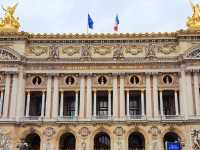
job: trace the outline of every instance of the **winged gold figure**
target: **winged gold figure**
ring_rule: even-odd
[[[188,23],[186,23],[189,29],[200,30],[200,5],[198,4],[196,4],[192,1],[194,0],[189,0],[190,4],[192,8],[192,16],[190,17],[188,17],[187,22]]]
[[[3,32],[17,32],[19,30],[20,26],[19,20],[18,16],[16,19],[14,16],[15,11],[18,4],[14,4],[16,5],[6,7],[6,8],[2,6],[2,8],[5,12],[5,15],[1,21],[0,19],[0,31]]]

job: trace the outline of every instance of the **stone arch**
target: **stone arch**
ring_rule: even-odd
[[[105,134],[109,135],[110,139],[110,143],[111,149],[113,149],[114,143],[113,139],[114,139],[113,135],[114,136],[110,130],[103,127],[99,127],[101,128],[98,128],[94,131],[93,132],[91,136],[90,142],[91,144],[90,145],[90,149],[94,149],[94,140],[95,136],[99,133],[107,133]]]
[[[22,57],[21,56],[20,54],[11,48],[8,47],[0,46],[0,61],[20,61]]]
[[[161,137],[160,137],[162,140],[162,147],[164,147],[164,145],[163,140],[166,134],[172,132],[170,133],[175,133],[177,135],[181,138],[181,141],[185,142],[186,141],[185,138],[186,140],[185,135],[180,129],[173,127],[174,128],[170,127],[172,128],[168,128],[161,133]]]
[[[41,139],[42,142],[42,134],[38,129],[34,128],[27,128],[29,129],[25,129],[25,131],[23,131],[21,135],[23,135],[19,137],[22,139],[23,139],[28,135],[34,133],[39,135]]]
[[[64,133],[69,133],[73,135],[74,135],[76,142],[75,146],[76,144],[76,148],[79,142],[80,144],[79,139],[77,135],[77,132],[70,128],[67,128],[65,127],[60,129],[59,130],[56,136],[55,137],[56,141],[55,139],[56,143],[55,142],[56,147],[55,145],[56,149],[59,149],[60,137],[61,139],[62,135],[66,134]]]
[[[28,134],[24,139],[24,140],[32,149],[36,150],[40,150],[42,146],[41,136],[40,136],[36,133],[33,132],[33,133]]]
[[[148,149],[148,146],[147,146],[149,142],[149,138],[147,137],[149,137],[147,132],[144,130],[138,127],[134,127],[136,128],[132,128],[127,131],[125,137],[125,141],[126,149],[128,149],[128,141],[129,137],[132,133],[137,132],[143,135],[145,142],[145,149]]]

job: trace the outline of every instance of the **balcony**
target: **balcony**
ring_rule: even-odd
[[[184,120],[184,116],[182,115],[165,115],[161,116],[161,118],[162,122],[163,120],[166,121],[183,121]]]
[[[71,122],[78,121],[78,117],[76,116],[59,116],[57,119],[58,122]]]
[[[96,120],[95,121],[97,120],[100,121],[104,121],[113,120],[113,117],[112,116],[104,115],[98,115],[96,116],[92,116],[92,121]]]
[[[40,116],[30,116],[26,117],[20,118],[20,122],[40,122],[44,121],[44,117]]]
[[[130,116],[126,116],[126,120],[137,121],[146,120],[147,119],[145,115],[128,115]]]

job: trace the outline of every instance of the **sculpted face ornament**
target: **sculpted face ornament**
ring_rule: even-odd
[[[114,131],[114,134],[117,136],[123,136],[125,132],[125,130],[121,127],[116,127]]]
[[[79,131],[78,133],[83,137],[85,138],[86,137],[90,135],[91,131],[86,127],[82,127]]]
[[[56,133],[55,129],[51,127],[47,127],[44,131],[44,133],[43,133],[46,137],[50,138]]]

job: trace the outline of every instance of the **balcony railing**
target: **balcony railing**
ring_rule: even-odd
[[[174,120],[175,121],[180,120],[184,120],[184,116],[182,115],[163,115],[165,116],[161,116],[161,120],[168,120],[169,121]]]
[[[130,115],[126,117],[126,120],[136,120],[134,121],[141,120],[146,120],[147,119],[145,115]]]
[[[24,117],[20,119],[21,122],[26,121],[24,122],[29,121],[27,122],[31,121],[32,122],[43,121],[44,117],[40,116],[27,116],[29,117]]]
[[[69,122],[74,121],[78,121],[78,117],[76,116],[59,116],[57,119],[57,121],[62,122],[71,121]]]
[[[106,120],[112,120],[114,118],[112,116],[104,115],[106,116],[100,115],[96,115],[98,116],[92,116],[92,120],[103,120],[101,121]]]

